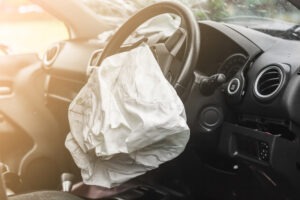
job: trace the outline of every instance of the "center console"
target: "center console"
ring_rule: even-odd
[[[257,130],[233,124],[228,123],[224,123],[221,135],[220,150],[224,153],[228,155],[246,160],[265,165],[269,163],[272,155],[275,142],[277,139],[281,139],[279,135],[272,135],[271,133],[259,131]]]
[[[222,127],[219,144],[219,149],[222,154],[230,157],[239,163],[247,164],[245,165],[264,177],[277,191],[284,191],[291,196],[292,194],[296,196],[300,194],[299,190],[300,178],[300,156],[299,145],[297,140],[291,140],[287,138],[282,134],[276,134],[265,132],[235,124],[225,122]]]

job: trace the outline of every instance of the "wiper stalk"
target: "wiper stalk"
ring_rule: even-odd
[[[281,37],[285,39],[296,40],[300,40],[300,25],[295,25],[285,31],[281,36],[283,36]]]

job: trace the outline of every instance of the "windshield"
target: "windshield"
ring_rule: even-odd
[[[209,20],[231,22],[240,24],[252,22],[252,23],[273,21],[296,24],[300,24],[300,17],[299,10],[286,0],[177,0],[189,6],[193,11],[196,17],[200,20]],[[159,0],[81,0],[92,10],[97,14],[102,17],[122,23],[126,19],[138,10],[152,3],[161,1]]]

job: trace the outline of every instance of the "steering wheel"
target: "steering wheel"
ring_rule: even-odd
[[[165,71],[163,70],[165,76],[171,76],[172,78],[171,83],[180,97],[188,85],[195,66],[196,66],[200,48],[200,31],[196,20],[191,10],[182,4],[177,2],[171,2],[167,1],[165,2],[160,2],[149,6],[141,10],[134,15],[123,24],[112,37],[104,49],[98,63],[99,66],[103,60],[103,59],[118,52],[124,42],[130,35],[133,32],[143,23],[152,18],[159,15],[168,13],[178,15],[181,19],[181,23],[178,30],[184,31],[175,38],[175,43],[173,40],[173,47],[163,47],[165,60],[163,65],[168,65],[166,66],[161,66],[162,69],[168,69]],[[178,53],[178,49],[183,49],[182,63],[178,69],[174,69],[172,62]]]

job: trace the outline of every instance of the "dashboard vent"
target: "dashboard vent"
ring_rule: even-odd
[[[256,79],[254,87],[254,93],[256,97],[263,100],[267,100],[277,95],[281,88],[283,84],[284,78],[284,74],[282,70],[279,66],[275,65],[272,65],[265,68],[265,69],[260,72]]]
[[[43,61],[44,65],[46,68],[50,66],[55,60],[58,55],[58,54],[60,50],[60,45],[58,44],[56,44],[47,49],[43,57]]]
[[[103,50],[104,49],[97,49],[99,50],[95,50],[92,54],[88,62],[87,73],[86,71],[87,75],[90,75],[95,68],[98,67],[99,63],[99,61],[101,57]]]

